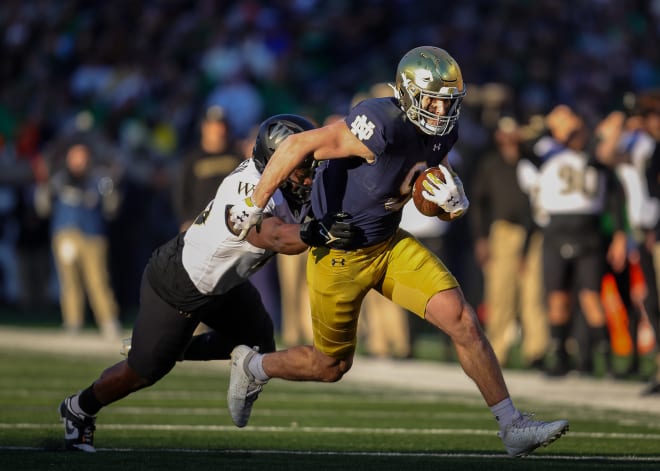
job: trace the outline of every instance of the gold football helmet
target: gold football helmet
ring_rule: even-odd
[[[452,130],[459,117],[461,102],[466,93],[466,87],[463,81],[461,71],[456,61],[443,49],[430,46],[421,46],[411,50],[404,55],[398,64],[395,86],[395,95],[399,102],[402,109],[411,121],[423,132],[430,135],[446,135]],[[444,114],[428,110],[429,102],[438,98],[449,101]]]

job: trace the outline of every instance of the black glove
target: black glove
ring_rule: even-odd
[[[300,227],[300,234],[301,240],[310,246],[318,247],[323,246],[327,246],[334,249],[344,249],[349,248],[356,235],[355,227],[351,223],[344,221],[351,218],[346,212],[327,213],[321,220],[313,219],[302,223]]]

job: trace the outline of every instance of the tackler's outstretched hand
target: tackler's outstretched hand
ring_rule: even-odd
[[[231,207],[229,218],[235,234],[237,234],[239,239],[242,240],[246,237],[250,228],[256,226],[258,232],[263,218],[263,208],[256,206],[251,197],[243,199],[243,202]]]
[[[459,177],[442,164],[438,166],[444,176],[444,182],[437,176],[429,173],[423,183],[424,190],[421,195],[427,200],[436,204],[455,218],[460,216],[469,208],[469,201],[464,191],[463,185]]]

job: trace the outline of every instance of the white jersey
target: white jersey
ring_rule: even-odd
[[[660,216],[660,202],[657,198],[651,197],[646,176],[646,170],[655,150],[656,142],[651,136],[643,132],[627,132],[621,138],[621,150],[628,153],[630,160],[617,165],[616,172],[625,190],[627,207],[628,221],[633,229],[649,229],[655,226]]]
[[[207,295],[222,294],[245,280],[256,271],[273,256],[275,252],[256,247],[245,240],[241,240],[229,230],[226,220],[226,213],[229,207],[240,203],[252,193],[261,176],[252,159],[245,161],[234,171],[223,180],[218,189],[214,199],[185,233],[182,255],[182,263],[189,277],[200,293]],[[306,210],[301,214],[294,214],[280,190],[277,190],[264,208],[264,214],[270,214],[281,219],[286,223],[298,223],[304,218]]]
[[[601,214],[605,208],[605,199],[607,187],[607,177],[603,171],[594,165],[584,153],[574,151],[566,148],[562,148],[547,158],[541,165],[538,172],[537,182],[536,203],[544,212],[550,215],[590,215]]]

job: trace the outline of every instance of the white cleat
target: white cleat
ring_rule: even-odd
[[[533,414],[524,413],[506,427],[504,431],[498,433],[504,444],[508,454],[513,457],[522,457],[527,455],[536,449],[541,446],[546,446],[553,442],[567,432],[569,428],[569,424],[567,420],[559,420],[551,422],[538,421],[532,420]]]
[[[231,368],[230,381],[227,396],[227,401],[228,407],[232,420],[237,427],[244,427],[248,423],[253,405],[266,382],[257,381],[254,377],[248,370],[247,366],[251,358],[258,353],[258,348],[253,349],[245,345],[239,345],[232,350],[231,357]]]

